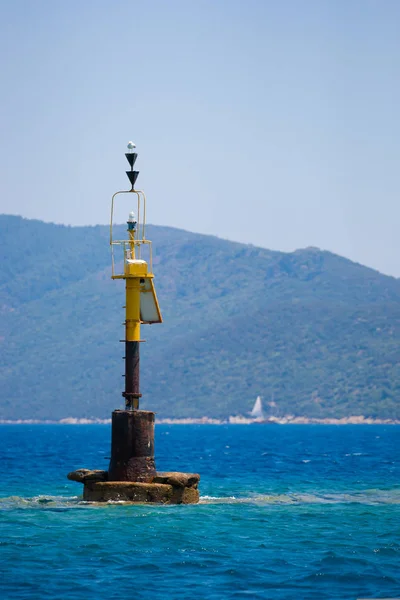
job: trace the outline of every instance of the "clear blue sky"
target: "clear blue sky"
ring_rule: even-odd
[[[1,212],[69,224],[108,223],[110,196],[115,190],[128,187],[124,151],[130,138],[137,144],[140,185],[148,195],[149,221],[286,251],[311,245],[330,250],[393,275],[400,276],[400,165],[400,35],[400,2],[396,0],[183,0],[145,1],[103,0],[67,1],[15,0],[1,3],[1,142]]]

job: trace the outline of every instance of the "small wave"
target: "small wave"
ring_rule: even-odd
[[[229,504],[243,503],[254,504],[335,504],[343,503],[348,504],[353,503],[369,505],[392,504],[400,504],[400,489],[388,490],[379,490],[376,489],[353,492],[329,493],[293,493],[285,494],[257,495],[246,497],[222,497],[200,496],[200,504],[226,503]]]
[[[297,503],[293,496],[287,495],[256,495],[249,497],[223,497],[201,496],[199,503],[202,504],[289,504]]]
[[[229,502],[235,502],[238,500],[235,496],[223,497],[218,497],[205,495],[200,497],[200,503],[217,503],[222,502],[220,503]]]
[[[80,497],[76,496],[70,496],[66,497],[62,496],[55,496],[40,495],[32,497],[27,497],[13,496],[0,498],[0,510],[5,510],[19,508],[41,508],[46,509],[63,508],[72,507],[82,503]]]

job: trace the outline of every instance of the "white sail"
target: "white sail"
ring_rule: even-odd
[[[250,414],[253,418],[264,418],[263,410],[262,405],[262,401],[260,396],[258,396],[256,400],[253,408]]]

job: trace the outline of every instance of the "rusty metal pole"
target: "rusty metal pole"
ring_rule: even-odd
[[[141,396],[140,391],[140,342],[125,340],[125,390],[122,395],[125,397],[125,405],[127,410],[139,410],[139,400]]]

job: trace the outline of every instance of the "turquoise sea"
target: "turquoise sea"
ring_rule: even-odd
[[[110,427],[105,425],[74,426],[62,425],[4,425],[0,427],[1,483],[0,514],[0,598],[5,599],[155,599],[340,599],[400,597],[400,426],[232,426],[156,425],[157,469],[195,471],[201,474],[201,503],[193,506],[163,506],[115,504],[98,505],[81,502],[81,485],[67,480],[66,473],[79,467],[107,468],[110,442]]]

